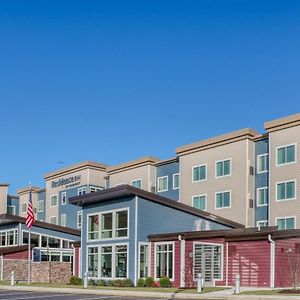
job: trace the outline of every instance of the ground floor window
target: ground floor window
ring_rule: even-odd
[[[197,274],[201,273],[204,279],[208,282],[214,279],[221,280],[222,278],[222,245],[213,244],[209,244],[195,243],[194,246],[194,277],[196,281]]]
[[[149,269],[148,271],[149,265],[149,245],[147,244],[140,244],[139,249],[139,278],[146,278],[149,274]]]
[[[72,262],[73,258],[73,251],[62,251],[51,249],[45,250],[37,249],[40,250],[40,257],[36,259],[38,260],[36,261],[46,261],[65,262]]]
[[[12,246],[17,245],[18,241],[18,237],[17,230],[13,229],[15,230],[12,230],[0,231],[0,246]]]
[[[173,254],[174,248],[173,243],[158,243],[160,244],[156,244],[156,249],[155,247],[156,255],[155,253],[156,263],[156,270],[155,277],[158,278],[165,276],[170,277],[168,278],[173,279],[173,272],[174,268],[173,263],[174,252]]]
[[[89,277],[108,279],[123,278],[128,278],[128,244],[117,244],[115,245],[105,245],[90,247],[88,247],[88,267]],[[98,264],[100,267],[98,270]]]

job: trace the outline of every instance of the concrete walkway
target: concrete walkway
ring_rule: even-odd
[[[280,295],[270,295],[266,296],[260,295],[235,295],[233,289],[230,289],[219,291],[204,294],[188,293],[182,293],[184,292],[176,293],[155,292],[147,291],[141,291],[100,289],[67,288],[62,288],[27,286],[19,286],[1,285],[0,290],[37,291],[41,292],[58,293],[84,294],[105,295],[135,297],[144,297],[155,298],[156,300],[163,299],[191,299],[234,300],[285,300],[289,299],[294,300],[300,300],[300,296]],[[241,291],[256,290],[260,289],[248,288],[241,288]],[[266,288],[262,289],[266,291]]]

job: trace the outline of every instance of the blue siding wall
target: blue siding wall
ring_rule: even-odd
[[[175,174],[179,173],[179,162],[177,161],[173,162],[162,165],[157,166],[157,177],[168,176],[168,190],[164,192],[158,192],[156,193],[160,195],[174,200],[179,200],[179,189],[173,189],[173,174]],[[180,177],[179,180],[180,182]]]
[[[159,204],[151,201],[140,198],[138,204],[138,241],[148,241],[148,234],[154,234],[167,233],[185,231],[191,231],[195,230],[195,221],[203,220],[202,224],[202,228],[205,229],[205,219],[168,207]],[[219,224],[212,221],[208,221],[211,230],[224,229],[230,228]]]
[[[128,247],[129,263],[128,261],[129,278],[134,279],[135,247],[134,243],[135,237],[135,198],[129,197],[102,203],[98,203],[94,205],[90,205],[83,208],[82,223],[82,265],[81,263],[82,277],[87,268],[87,245],[100,245],[120,243],[128,243]],[[129,208],[129,238],[120,239],[114,240],[110,239],[98,241],[91,241],[87,242],[87,215],[94,213],[101,212],[118,209],[122,209],[123,208]]]
[[[266,206],[257,206],[257,188],[263,187],[267,187],[269,184],[269,172],[259,173],[257,173],[257,159],[258,155],[269,153],[269,143],[267,138],[266,138],[255,143],[255,174],[255,227],[257,222],[258,221],[263,220],[267,220],[269,219],[268,214],[268,205]]]
[[[41,191],[43,192],[38,193],[38,201],[40,200],[44,200],[44,208],[42,212],[38,212],[37,210],[37,219],[41,221],[45,221],[46,211],[46,191]]]

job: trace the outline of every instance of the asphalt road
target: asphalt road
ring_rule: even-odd
[[[131,299],[138,300],[169,300],[166,298],[152,298],[130,297],[113,296],[101,295],[97,295],[75,294],[58,293],[52,292],[54,293],[42,292],[33,292],[14,290],[0,290],[0,299],[3,300],[60,300],[133,300]],[[180,300],[178,297],[176,300]]]

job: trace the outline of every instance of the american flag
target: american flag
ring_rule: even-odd
[[[33,223],[34,223],[35,219],[33,211],[32,199],[32,195],[31,190],[30,188],[29,195],[29,199],[27,208],[26,223],[25,222],[26,227],[31,228]]]

